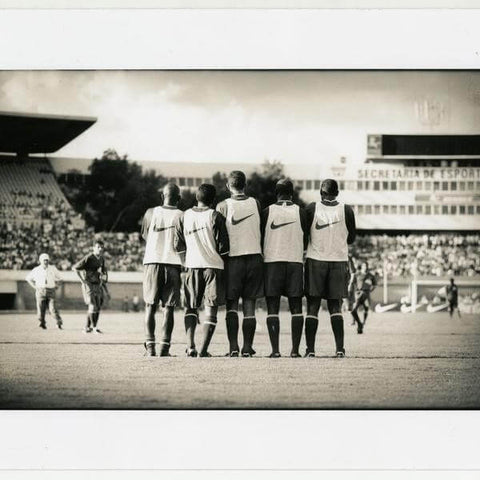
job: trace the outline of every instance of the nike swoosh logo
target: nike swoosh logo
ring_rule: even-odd
[[[155,232],[159,232],[169,229],[174,228],[173,224],[172,226],[164,227],[159,227],[155,226],[154,229]]]
[[[427,307],[427,312],[432,313],[434,313],[442,310],[447,308],[448,306],[448,304],[443,304],[434,306],[434,305],[429,304]]]
[[[375,307],[375,312],[378,313],[383,313],[393,309],[397,307],[398,303],[392,303],[394,304],[383,305],[377,304]]]
[[[253,213],[251,214],[246,216],[242,218],[236,220],[232,217],[231,223],[233,224],[231,225],[238,225],[240,223],[253,215]]]
[[[199,228],[186,232],[187,235],[189,235],[204,229],[206,228],[205,226],[200,228]]]
[[[320,225],[319,226],[318,221],[315,226],[316,230],[320,230],[324,228],[328,227],[335,224],[340,223],[340,221],[336,221],[336,222],[329,223]]]
[[[400,309],[402,313],[409,313],[413,311],[413,307],[410,305],[408,305],[402,304]],[[418,303],[416,306],[416,310],[418,310],[426,305],[423,303]]]
[[[293,222],[288,222],[280,224],[274,224],[274,222],[271,223],[270,228],[273,230],[277,229],[290,224],[296,223],[296,221],[291,221]]]

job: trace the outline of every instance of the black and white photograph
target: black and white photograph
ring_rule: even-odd
[[[466,0],[456,2],[456,10],[440,0],[429,11],[412,4],[406,10],[372,1],[315,7],[307,0],[289,11],[285,2],[266,5],[193,5],[178,1],[156,9],[155,1],[123,2],[129,10],[105,1],[67,4],[50,0],[36,11],[0,0],[0,96],[0,421],[2,427],[0,479],[99,478],[220,478],[316,478],[323,473],[334,479],[409,478],[474,480],[478,477],[480,310],[480,56],[478,46],[478,10]]]
[[[479,408],[480,260],[480,72],[469,71],[268,71],[0,71],[1,95],[0,131],[2,216],[1,291],[2,364],[0,406],[6,409],[302,409]]]

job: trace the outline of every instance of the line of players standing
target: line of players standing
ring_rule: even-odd
[[[293,203],[293,184],[287,180],[280,180],[276,186],[277,202],[262,211],[257,200],[245,195],[246,178],[244,172],[234,171],[229,174],[227,187],[232,197],[217,205],[216,211],[211,208],[216,192],[213,185],[202,184],[196,194],[198,205],[182,213],[177,207],[181,192],[175,184],[169,183],[163,189],[163,205],[147,210],[142,223],[142,235],[146,242],[144,261],[145,347],[147,355],[156,356],[155,315],[158,305],[162,303],[164,310],[160,356],[168,356],[174,321],[174,308],[180,304],[181,268],[186,267],[184,286],[186,308],[184,318],[187,341],[187,356],[209,357],[208,348],[216,326],[218,307],[226,303],[226,323],[229,346],[228,356],[254,356],[253,342],[256,328],[256,300],[265,296],[267,307],[267,325],[272,351],[270,358],[280,357],[279,337],[280,329],[279,313],[281,296],[287,297],[291,315],[292,357],[300,357],[299,347],[304,327],[307,347],[305,357],[315,357],[315,341],[321,300],[326,299],[338,357],[345,356],[342,299],[348,298],[358,333],[362,333],[368,313],[369,295],[377,283],[365,263],[357,273],[347,248],[355,240],[355,218],[351,208],[337,201],[338,186],[336,181],[328,179],[321,183],[321,202],[312,203],[304,210]],[[102,241],[97,239],[91,252],[73,266],[81,281],[84,299],[88,310],[84,333],[101,333],[97,325],[104,298],[109,296]],[[36,291],[40,327],[45,328],[45,312],[48,304],[61,329],[62,321],[54,302],[58,271],[50,265],[48,255],[42,253],[39,265],[26,278]],[[199,320],[198,309],[203,303],[205,307],[202,347],[197,351],[195,343],[195,331]],[[243,320],[242,324],[243,344],[241,350],[238,342],[240,298],[242,300]],[[303,317],[302,298],[307,295],[307,316]],[[359,321],[358,310],[362,305],[364,312],[364,322]]]
[[[355,218],[351,208],[337,201],[338,187],[336,180],[326,179],[321,186],[321,200],[303,209],[293,203],[293,183],[281,179],[276,185],[277,202],[262,211],[257,200],[245,194],[246,178],[244,172],[232,171],[226,184],[232,196],[211,209],[216,193],[214,185],[202,184],[196,192],[197,205],[183,213],[177,207],[181,192],[175,184],[169,183],[163,189],[164,205],[147,210],[142,224],[142,235],[146,242],[144,262],[144,300],[146,305],[145,328],[145,348],[148,356],[156,356],[156,345],[160,344],[159,356],[168,356],[174,322],[174,307],[180,303],[181,267],[186,267],[184,286],[186,308],[184,318],[187,343],[186,354],[190,356],[210,357],[208,349],[217,324],[218,307],[226,303],[226,323],[229,346],[228,357],[249,357],[255,354],[253,347],[256,325],[256,300],[265,296],[267,307],[267,325],[272,351],[270,358],[280,357],[279,335],[280,331],[279,313],[281,296],[287,297],[291,315],[292,357],[300,357],[299,347],[304,328],[307,348],[304,356],[315,357],[315,341],[321,300],[326,299],[338,357],[345,356],[342,299],[348,297],[349,270],[348,265],[348,245],[355,240]],[[195,342],[195,331],[199,322],[198,308],[204,303],[205,309],[202,340],[198,351]],[[155,334],[155,312],[160,302],[164,307],[161,340],[157,344]],[[244,345],[239,346],[239,302],[242,298],[243,320],[241,326]],[[302,298],[307,296],[307,316],[302,313]],[[306,249],[306,260],[304,269],[304,253]]]

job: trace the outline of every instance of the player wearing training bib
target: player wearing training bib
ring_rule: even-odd
[[[144,345],[148,356],[156,356],[155,330],[156,326],[155,314],[158,306],[161,301],[164,311],[160,356],[170,356],[169,350],[174,323],[174,307],[180,304],[181,268],[181,258],[174,248],[175,227],[183,212],[176,207],[180,198],[180,191],[177,185],[169,183],[162,189],[163,201],[163,206],[157,206],[146,211],[142,225],[142,236],[146,242],[143,262],[144,266],[143,293],[146,306],[145,317],[145,333],[146,339]]]
[[[375,275],[370,272],[367,263],[363,262],[360,267],[360,271],[355,275],[355,300],[353,308],[351,312],[357,325],[357,333],[362,334],[366,323],[371,302],[370,295],[376,287],[377,283]],[[364,320],[362,324],[358,315],[358,310],[360,306],[363,308],[364,316]]]
[[[185,256],[185,266],[187,270],[184,287],[186,304],[185,319],[185,326],[187,337],[187,355],[194,357],[198,355],[195,345],[194,337],[198,318],[198,309],[203,301],[205,306],[206,318],[203,325],[203,342],[198,356],[209,357],[208,348],[216,326],[218,306],[225,304],[224,269],[224,261],[222,257],[228,254],[229,248],[229,240],[224,217],[218,212],[211,208],[216,196],[215,186],[208,184],[202,184],[198,189],[196,196],[198,205],[186,211],[183,216],[178,219],[175,230],[175,250]]]
[[[327,306],[330,314],[331,324],[335,339],[337,357],[345,356],[343,317],[341,311],[342,299],[348,297],[348,283],[349,279],[348,260],[348,246],[355,240],[355,220],[353,210],[348,206],[337,201],[338,187],[336,180],[328,179],[322,182],[320,193],[322,202],[314,202],[307,207],[307,213],[310,236],[307,251],[305,269],[305,290],[307,297],[307,315],[305,323],[306,342],[307,346],[306,356],[315,357],[315,338],[318,325],[318,313],[322,298],[327,300]]]
[[[62,329],[63,323],[55,303],[55,291],[61,281],[62,281],[59,272],[55,266],[49,264],[50,260],[48,254],[42,253],[39,257],[39,261],[40,265],[34,268],[26,277],[27,282],[34,288],[35,292],[39,325],[40,328],[46,329],[45,316],[47,308],[49,309],[51,314],[56,320],[58,329]]]
[[[267,306],[267,325],[272,349],[271,358],[280,357],[279,340],[280,325],[279,320],[280,298],[285,295],[288,299],[291,316],[291,325],[292,347],[290,357],[301,357],[298,351],[303,329],[302,299],[303,293],[303,253],[307,243],[308,235],[307,220],[304,210],[292,202],[293,192],[293,183],[287,180],[280,180],[276,186],[277,202],[267,208],[262,212],[261,225],[263,243],[265,293]]]
[[[239,321],[238,317],[239,299],[242,298],[243,320],[242,324],[243,342],[241,353],[243,357],[249,357],[255,354],[253,343],[256,327],[255,307],[256,299],[264,296],[263,271],[263,261],[261,252],[260,207],[258,200],[245,195],[246,178],[244,173],[240,171],[232,171],[228,177],[227,189],[232,193],[230,198],[218,204],[216,209],[225,217],[230,246],[230,250],[225,263],[226,289],[226,324],[229,343],[229,356],[238,358],[240,350],[238,340]]]

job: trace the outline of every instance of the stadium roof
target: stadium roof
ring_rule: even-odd
[[[74,139],[94,124],[98,120],[93,117],[78,117],[7,112],[0,112],[0,152],[9,153],[19,153],[23,154],[36,153],[54,153]]]

